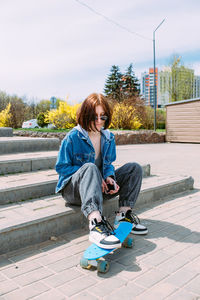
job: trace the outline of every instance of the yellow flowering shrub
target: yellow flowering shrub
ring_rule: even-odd
[[[110,127],[110,128],[121,129],[131,129],[136,130],[140,128],[142,124],[139,119],[137,115],[136,116],[136,111],[134,107],[133,106],[122,103],[118,103],[114,105],[112,120]]]
[[[68,129],[73,128],[76,124],[76,114],[78,107],[79,109],[80,104],[70,105],[63,101],[60,101],[59,103],[59,107],[56,109],[48,111],[45,115],[45,122],[51,123],[52,124],[56,126],[56,128],[61,129]]]
[[[11,109],[11,104],[9,103],[5,109],[0,112],[0,127],[7,127],[9,126],[9,122],[11,118],[10,107]]]

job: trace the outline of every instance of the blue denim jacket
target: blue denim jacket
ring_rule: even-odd
[[[65,137],[62,142],[59,152],[55,168],[59,175],[59,179],[56,188],[56,193],[62,190],[72,176],[83,164],[91,162],[91,163],[95,163],[95,151],[87,132],[79,125],[71,130]],[[112,163],[116,158],[116,148],[114,134],[107,130],[101,130],[101,144],[102,166],[102,176],[105,180],[109,176],[115,176],[114,167]]]

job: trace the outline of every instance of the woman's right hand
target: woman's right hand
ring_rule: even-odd
[[[102,179],[102,193],[106,193],[104,192],[107,191],[107,185],[104,179]]]

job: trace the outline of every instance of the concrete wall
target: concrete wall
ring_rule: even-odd
[[[190,99],[192,100],[179,101],[171,103],[166,105],[166,142],[181,142],[196,143],[200,143],[200,99]]]

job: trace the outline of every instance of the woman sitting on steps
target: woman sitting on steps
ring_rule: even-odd
[[[113,232],[113,229],[103,215],[103,199],[107,199],[119,195],[119,210],[116,214],[114,228],[118,227],[120,222],[127,221],[133,223],[132,234],[146,234],[148,231],[146,227],[140,224],[139,220],[132,212],[141,188],[142,178],[142,169],[140,165],[136,163],[128,163],[115,170],[112,164],[116,157],[116,148],[114,134],[107,129],[111,122],[111,109],[105,97],[101,94],[93,93],[87,97],[82,104],[77,116],[78,126],[74,127],[66,136],[63,140],[60,148],[56,165],[56,170],[59,175],[56,192],[61,192],[66,202],[66,206],[77,205],[81,206],[82,212],[89,221],[89,240],[94,243],[103,248],[110,249],[121,246],[120,242]]]

